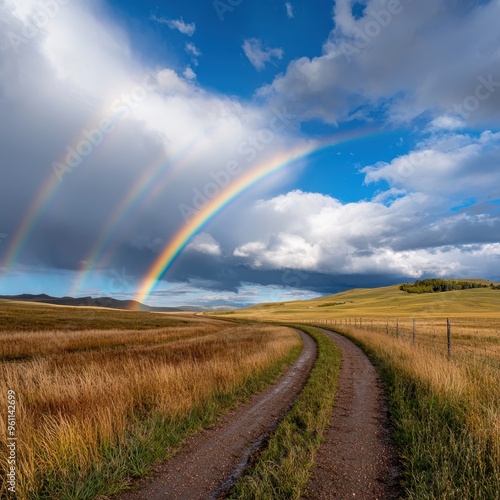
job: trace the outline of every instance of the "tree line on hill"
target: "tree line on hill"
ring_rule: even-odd
[[[400,289],[409,293],[433,293],[450,291],[455,290],[462,290],[476,288],[488,288],[489,286],[494,289],[500,289],[500,286],[495,286],[492,282],[491,285],[475,281],[462,281],[438,279],[425,279],[416,281],[412,284],[404,284],[400,286]]]

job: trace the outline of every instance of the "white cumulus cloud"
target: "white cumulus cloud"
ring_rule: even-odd
[[[194,43],[190,42],[189,42],[185,44],[185,51],[193,56],[198,57],[202,55],[201,53]]]
[[[196,74],[190,66],[188,66],[183,73],[183,76],[188,80],[192,80],[196,79]]]
[[[266,63],[271,61],[275,58],[280,60],[283,56],[283,50],[280,48],[263,48],[261,41],[255,38],[245,40],[242,47],[246,56],[254,67],[258,70],[264,69]]]
[[[196,29],[196,23],[186,23],[182,18],[176,19],[169,19],[165,17],[159,17],[155,15],[151,15],[150,19],[157,23],[167,25],[171,29],[177,30],[181,33],[191,37],[195,33]]]
[[[462,198],[488,196],[495,197],[500,196],[500,133],[485,131],[478,135],[451,133],[434,136],[420,143],[415,150],[394,159],[390,163],[380,162],[375,165],[366,167],[363,171],[366,175],[366,182],[388,181],[391,185],[411,191],[423,192],[436,197]]]
[[[497,268],[499,257],[500,220],[494,205],[482,209],[483,213],[466,212],[452,213],[453,199],[439,196],[439,187],[444,180],[456,181],[460,191],[460,199],[476,195],[477,191],[459,165],[456,170],[452,151],[447,162],[442,151],[437,157],[446,167],[444,177],[438,178],[438,168],[430,169],[421,175],[421,179],[403,189],[390,188],[387,195],[379,194],[373,200],[345,203],[326,195],[296,191],[258,202],[248,214],[248,221],[244,221],[245,233],[239,235],[241,243],[236,246],[233,255],[254,269],[271,270],[290,268],[333,275],[387,275],[419,277],[424,275],[447,276],[498,276]],[[375,172],[383,175],[387,182],[392,183],[392,167],[386,166],[379,170],[366,170],[367,177],[372,177]],[[426,158],[431,166],[436,158]],[[497,188],[491,198],[499,195]]]
[[[500,110],[500,87],[498,18],[500,18],[500,5],[499,1],[477,2],[434,0],[382,2],[378,0],[367,0],[363,16],[359,18],[352,16],[352,0],[337,0],[333,11],[332,30],[320,53],[315,58],[301,57],[291,62],[285,73],[277,76],[272,83],[260,89],[259,94],[267,97],[273,102],[285,102],[293,106],[294,112],[303,119],[320,119],[332,124],[357,117],[366,118],[378,111],[394,123],[408,123],[425,113],[436,116],[456,114],[467,124],[497,124]]]
[[[210,234],[206,233],[200,233],[192,239],[192,240],[186,248],[186,250],[196,251],[202,253],[209,255],[216,256],[220,256],[222,252],[220,245]]]

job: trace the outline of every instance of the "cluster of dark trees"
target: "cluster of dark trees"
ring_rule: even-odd
[[[455,290],[460,290],[476,288],[486,288],[490,285],[484,283],[469,281],[443,280],[444,279],[426,279],[422,280],[418,280],[413,284],[404,284],[400,286],[400,289],[409,293],[430,293],[443,292]]]

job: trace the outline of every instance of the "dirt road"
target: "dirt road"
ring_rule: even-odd
[[[374,367],[362,350],[345,337],[326,330],[321,330],[332,338],[342,353],[342,365],[334,413],[323,443],[316,456],[313,474],[308,486],[307,499],[395,499],[401,496],[399,485],[400,470],[396,452],[389,435],[387,410],[383,394],[381,382]]]
[[[141,481],[138,491],[120,496],[125,500],[149,499],[190,500],[217,498],[241,472],[246,464],[250,455],[262,442],[280,421],[304,386],[317,355],[316,345],[312,338],[300,331],[304,345],[303,351],[292,367],[281,377],[277,383],[251,398],[248,402],[224,417],[220,424],[198,433],[192,437],[172,459],[156,468],[154,477]]]

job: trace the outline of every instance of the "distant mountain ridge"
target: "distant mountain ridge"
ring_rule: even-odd
[[[90,296],[82,297],[53,297],[46,294],[23,294],[19,295],[0,295],[0,300],[9,300],[29,302],[34,302],[57,305],[70,306],[77,306],[98,307],[128,310],[133,309],[135,310],[157,312],[194,312],[211,311],[215,308],[191,306],[171,307],[154,307],[143,304],[133,300],[121,300],[108,297],[98,297],[94,298]]]

